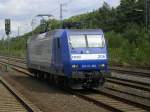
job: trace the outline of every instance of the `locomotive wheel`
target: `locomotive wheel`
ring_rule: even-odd
[[[51,84],[55,84],[55,79],[53,74],[50,74],[50,82]]]
[[[54,76],[54,84],[57,86],[59,86],[59,78],[56,76]]]
[[[40,73],[41,72],[37,71],[37,79],[40,80]]]
[[[105,81],[105,79],[106,78],[102,77],[99,82],[100,85],[104,85]]]
[[[45,73],[44,74],[44,78],[47,82],[49,79],[49,74]]]
[[[59,76],[57,79],[57,85],[60,87],[68,87],[68,82],[67,78],[63,76]]]
[[[64,87],[69,87],[69,85],[68,78],[64,77],[63,84]]]
[[[40,71],[39,72],[39,80],[44,80],[44,73]]]
[[[29,72],[31,72],[33,77],[36,78],[37,77],[37,73],[36,70],[30,69],[29,68]]]
[[[37,72],[35,71],[32,73],[34,74],[34,78],[37,78]]]

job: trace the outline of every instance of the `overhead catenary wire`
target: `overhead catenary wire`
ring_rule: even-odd
[[[94,4],[90,4],[86,6],[84,5],[85,7],[82,8],[78,8],[78,9],[72,10],[73,9],[69,10],[71,14],[70,16],[73,16],[77,14],[81,14],[86,12],[90,12],[95,10],[98,9],[99,7],[102,6],[103,3],[104,3],[104,1],[101,1],[99,2],[100,5],[98,7],[96,7],[98,3],[98,2],[94,3]],[[73,13],[74,15],[72,15]],[[77,0],[76,0],[77,1]],[[79,1],[79,0],[78,1]],[[74,2],[74,1],[73,1]]]

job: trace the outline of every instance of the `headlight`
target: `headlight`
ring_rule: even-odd
[[[104,68],[105,66],[105,64],[100,64],[100,66],[99,64],[100,68]]]
[[[72,68],[76,68],[80,67],[76,64],[72,65]]]

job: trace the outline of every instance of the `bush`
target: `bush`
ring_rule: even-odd
[[[150,44],[149,40],[148,35],[144,30],[140,30],[140,28],[136,28],[135,30],[135,26],[129,30],[127,32],[127,29],[124,33],[120,34],[116,33],[113,31],[106,33],[106,35],[105,35],[107,39],[109,48],[110,64],[112,65],[117,64],[128,65],[145,66],[150,66],[150,62],[149,58],[150,54]]]

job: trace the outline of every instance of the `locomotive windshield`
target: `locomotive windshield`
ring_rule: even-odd
[[[88,48],[89,46],[90,48],[93,47],[104,47],[104,37],[103,39],[102,35],[87,35]]]
[[[86,47],[86,45],[85,36],[83,35],[73,35],[71,36],[70,37],[70,44],[72,48],[82,48]]]
[[[71,47],[74,48],[97,48],[95,47],[99,48],[100,46],[100,48],[104,47],[105,43],[104,37],[101,35],[71,35],[69,39],[70,43],[69,41]]]

